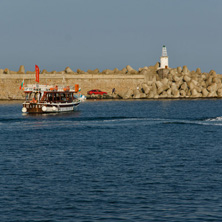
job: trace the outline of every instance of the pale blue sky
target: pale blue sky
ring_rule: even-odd
[[[222,73],[221,61],[222,41],[222,0],[98,0],[0,0],[0,28],[1,32],[0,51],[0,68],[8,68],[17,71],[20,65],[25,65],[26,70],[34,70],[34,65],[38,64],[40,69],[55,70],[60,71],[69,65],[74,71],[78,68],[85,70],[98,68],[102,70],[106,68],[112,69],[116,67],[121,69],[128,64],[135,68],[153,65],[160,59],[162,44],[166,45],[168,51],[170,67],[187,65],[190,70],[194,70],[198,67],[207,72],[213,69],[218,73]]]

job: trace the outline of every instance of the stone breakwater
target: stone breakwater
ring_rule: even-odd
[[[159,69],[159,63],[157,63],[153,66],[145,67],[135,70],[129,65],[121,70],[115,69],[113,70],[107,69],[100,72],[99,69],[83,71],[79,69],[75,72],[68,67],[63,71],[58,72],[56,71],[49,72],[46,70],[42,70],[40,76],[40,84],[65,85],[72,85],[79,84],[82,90],[81,93],[86,95],[87,91],[93,89],[97,88],[107,92],[111,96],[108,98],[136,99],[181,98],[222,98],[222,75],[218,74],[212,70],[208,73],[202,73],[199,67],[194,71],[189,71],[187,66],[164,69]],[[19,71],[14,71],[7,69],[0,69],[0,85],[1,89],[0,94],[0,99],[4,100],[5,99],[24,99],[24,92],[18,88],[24,79],[25,84],[35,84],[35,71],[25,71],[24,66],[20,66]],[[115,93],[112,95],[112,89],[115,88]]]
[[[194,71],[189,71],[187,67],[183,65],[183,68],[179,67],[171,69],[162,69],[156,70],[156,76],[151,80],[149,80],[141,84],[135,89],[127,89],[124,93],[120,93],[120,96],[125,99],[130,98],[149,98],[151,99],[166,98],[218,98],[222,97],[222,85],[221,81],[222,75],[218,74],[213,70],[208,73],[202,73],[199,67]]]

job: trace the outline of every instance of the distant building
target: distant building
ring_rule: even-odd
[[[167,50],[165,45],[163,45],[162,50],[162,56],[160,58],[160,67],[158,68],[163,69],[167,69],[169,67],[169,63],[168,59]]]

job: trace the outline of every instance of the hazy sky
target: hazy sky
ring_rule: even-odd
[[[218,73],[222,73],[222,0],[0,0],[0,28],[1,32],[0,51],[0,68],[8,68],[12,70],[18,70],[20,65],[25,65],[26,70],[34,70],[34,65],[38,64],[41,69],[62,71],[68,66],[75,71],[78,67],[84,70],[98,68],[102,70],[107,68],[112,69],[116,67],[121,69],[128,64],[136,68],[153,65],[159,61],[163,44],[167,47],[170,67],[187,65],[190,70],[195,70],[198,66],[203,71],[207,72],[213,69]]]

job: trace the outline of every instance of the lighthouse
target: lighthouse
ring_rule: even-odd
[[[167,69],[169,67],[169,63],[168,59],[167,50],[165,45],[163,45],[162,50],[162,56],[160,58],[160,69]]]

